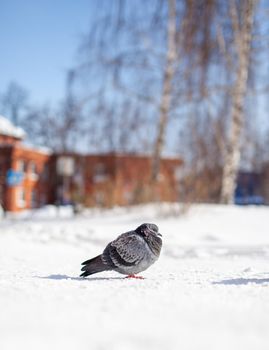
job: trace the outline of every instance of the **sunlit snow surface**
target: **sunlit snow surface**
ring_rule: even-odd
[[[202,349],[242,349],[269,350],[269,208],[253,207],[194,206],[184,215],[173,213],[165,206],[156,208],[151,205],[129,209],[115,209],[102,212],[95,210],[74,218],[67,207],[57,212],[54,207],[13,217],[0,221],[0,350],[87,349],[132,350],[155,349],[179,349],[183,350]],[[100,253],[108,242],[121,233],[135,228],[143,222],[155,222],[163,235],[163,250],[159,261],[143,274],[146,280],[129,280],[114,272],[97,274],[84,280],[79,277],[81,262]]]

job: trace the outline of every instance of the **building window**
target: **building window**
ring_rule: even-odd
[[[99,191],[95,193],[95,201],[96,205],[101,206],[103,206],[105,203],[105,196],[104,192],[100,191]]]
[[[96,183],[101,182],[105,182],[103,181],[107,180],[107,175],[106,171],[105,164],[101,163],[97,163],[94,169],[93,181]]]
[[[24,208],[26,203],[25,198],[25,189],[21,187],[17,189],[17,206],[20,208]]]
[[[30,178],[33,180],[37,180],[38,176],[37,170],[37,166],[36,166],[35,162],[31,161],[29,164],[29,169],[28,167]]]
[[[174,172],[174,176],[177,181],[179,181],[183,180],[185,175],[186,175],[183,167],[181,166],[177,166],[176,168],[175,166]]]
[[[41,173],[42,179],[44,181],[48,180],[49,176],[49,169],[48,164],[45,164],[43,168],[42,175]]]
[[[17,163],[17,171],[23,173],[27,172],[26,171],[26,162],[23,160],[19,160]]]
[[[37,194],[35,190],[32,190],[31,193],[31,208],[35,208],[37,205]]]
[[[36,165],[33,161],[31,162],[30,162],[29,166],[29,170],[31,174],[37,174],[37,170]]]
[[[162,173],[158,173],[157,177],[157,181],[159,182],[163,182],[165,179],[165,175]]]
[[[43,206],[47,204],[47,196],[44,192],[42,195],[41,193],[40,201],[41,202],[39,202],[41,206]]]

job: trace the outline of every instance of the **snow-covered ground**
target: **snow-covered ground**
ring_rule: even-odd
[[[167,208],[155,209],[151,205],[129,209],[117,209],[100,212],[96,210],[75,218],[65,209],[57,214],[53,207],[0,221],[0,350],[21,349],[80,349],[138,350],[179,349],[183,350],[202,349],[259,349],[269,349],[269,208],[259,207],[230,207],[203,205],[193,207],[183,216],[167,215]],[[143,222],[155,222],[163,235],[164,247],[159,261],[144,273],[145,280],[129,280],[116,273],[110,272],[95,275],[85,280],[79,278],[80,262],[101,252],[107,243],[121,233],[136,227]]]

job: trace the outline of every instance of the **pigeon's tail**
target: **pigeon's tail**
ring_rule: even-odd
[[[85,271],[79,276],[82,277],[86,277],[93,274],[104,271],[109,270],[111,269],[106,265],[104,263],[101,258],[101,255],[100,255],[93,258],[82,263],[82,265],[84,265],[81,270],[81,271]]]

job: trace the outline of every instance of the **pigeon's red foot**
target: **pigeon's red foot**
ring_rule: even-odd
[[[129,275],[125,277],[127,278],[131,279],[129,278],[140,279],[144,279],[144,277],[143,276]]]

